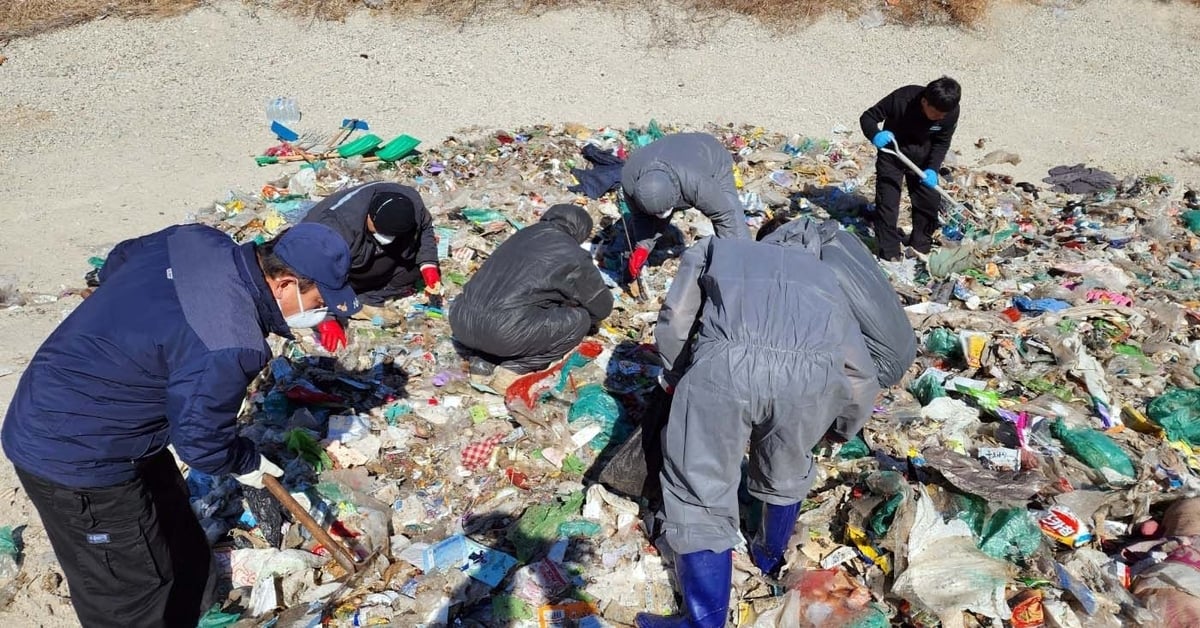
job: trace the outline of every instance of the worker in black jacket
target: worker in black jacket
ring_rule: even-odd
[[[324,199],[312,208],[303,221],[324,224],[340,234],[349,246],[351,258],[349,282],[362,301],[364,318],[383,317],[386,321],[392,313],[382,306],[387,301],[416,289],[417,283],[423,280],[426,293],[432,296],[441,295],[441,289],[436,238],[432,219],[417,189],[392,182],[381,181],[368,183],[342,190]],[[331,317],[316,328],[322,344],[330,353],[345,345],[346,341],[342,325]]]
[[[493,388],[503,389],[519,375],[542,370],[577,346],[591,329],[611,313],[613,306],[612,295],[588,253],[579,246],[590,237],[593,223],[586,211],[577,205],[561,204],[549,208],[538,223],[520,230],[503,242],[482,265],[451,304],[449,318],[454,340],[461,346],[493,365],[498,365],[491,379]]]
[[[873,218],[878,257],[887,260],[899,258],[902,241],[898,226],[901,179],[906,182],[912,203],[912,231],[907,244],[920,253],[929,253],[937,226],[941,198],[934,189],[938,184],[938,172],[949,149],[959,118],[960,85],[953,79],[944,76],[925,86],[911,85],[897,89],[862,114],[860,122],[863,133],[878,148],[892,148],[893,139],[903,154],[924,171],[924,177],[911,172],[896,156],[880,152],[876,166],[876,210]]]

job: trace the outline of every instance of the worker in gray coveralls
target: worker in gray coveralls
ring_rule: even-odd
[[[777,575],[802,502],[811,487],[815,471],[811,450],[827,433],[845,440],[854,436],[869,418],[882,381],[889,386],[909,367],[915,353],[915,338],[895,295],[862,243],[830,226],[799,219],[782,225],[761,241],[703,238],[686,252],[659,316],[655,336],[665,372],[663,387],[674,393],[669,418],[662,436],[663,539],[675,555],[675,569],[683,600],[681,615],[666,617],[641,613],[637,618],[638,627],[725,627],[731,589],[732,549],[739,541],[738,493],[741,464],[749,442],[748,492],[765,504],[762,524],[750,545],[751,559],[765,574]],[[882,332],[898,351],[872,351]],[[895,363],[877,367],[873,354]]]
[[[622,189],[629,203],[632,216],[626,227],[630,229],[633,245],[628,266],[630,277],[636,280],[658,240],[667,228],[674,210],[695,207],[712,221],[716,237],[749,239],[745,214],[735,185],[731,153],[715,138],[705,133],[682,133],[665,136],[633,152],[621,170]]]

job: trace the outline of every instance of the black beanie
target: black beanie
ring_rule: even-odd
[[[368,216],[372,219],[376,232],[385,236],[400,236],[416,230],[416,214],[413,202],[406,195],[395,193],[379,193],[372,197],[368,212]]]

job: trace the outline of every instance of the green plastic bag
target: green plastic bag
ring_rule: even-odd
[[[1028,559],[1039,547],[1043,538],[1042,531],[1027,509],[1016,507],[999,509],[986,523],[979,546],[981,551],[995,558],[1013,561]]]
[[[976,536],[982,536],[987,507],[987,502],[978,496],[956,493],[951,493],[953,505],[956,510],[953,516],[965,522]]]
[[[892,524],[896,513],[905,498],[904,493],[898,493],[879,505],[873,510],[868,522],[867,528],[873,538],[881,538],[886,535]]]
[[[0,527],[0,554],[6,554],[16,559],[19,552],[13,537],[13,530],[11,526]]]
[[[576,400],[569,409],[567,421],[569,425],[581,422],[596,422],[603,430],[588,443],[593,451],[603,451],[611,442],[622,443],[629,435],[628,425],[622,419],[623,415],[621,405],[600,384],[586,384],[578,389]]]
[[[1183,440],[1193,445],[1200,444],[1200,389],[1180,389],[1172,388],[1150,402],[1147,408],[1147,414],[1149,418],[1164,428],[1170,441]]]
[[[961,357],[961,344],[957,335],[953,332],[945,328],[935,328],[929,332],[925,340],[925,349],[930,353],[949,358],[954,358]]]
[[[529,562],[542,548],[558,538],[559,528],[563,523],[574,518],[581,511],[585,498],[585,494],[581,491],[571,494],[565,501],[531,506],[525,511],[515,525],[510,527],[506,536],[515,548],[517,559],[523,563]]]
[[[215,604],[201,617],[196,628],[223,628],[231,625],[237,622],[241,618],[239,614],[221,612],[219,604]]]
[[[866,610],[863,615],[846,624],[844,628],[887,628],[891,625],[887,614],[877,605],[872,603],[869,609]]]
[[[1188,230],[1195,234],[1200,234],[1200,210],[1190,210],[1179,215],[1181,219]]]
[[[934,399],[947,396],[944,388],[936,376],[932,374],[927,374],[914,381],[909,387],[909,392],[914,395],[923,406],[927,405]]]
[[[464,208],[461,212],[465,219],[475,225],[483,225],[495,222],[507,222],[505,215],[496,210],[485,208]]]
[[[323,471],[333,467],[332,460],[317,440],[302,428],[296,428],[286,433],[284,441],[287,448],[314,467],[315,472],[319,474]]]
[[[865,457],[871,454],[867,445],[860,435],[856,435],[841,446],[837,455],[841,459],[856,459]]]
[[[1107,468],[1121,475],[1132,478],[1136,475],[1131,461],[1123,449],[1104,433],[1088,428],[1070,429],[1061,418],[1052,423],[1051,430],[1052,435],[1060,440],[1067,451],[1090,467],[1097,470]]]

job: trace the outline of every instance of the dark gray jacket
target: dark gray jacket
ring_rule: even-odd
[[[785,373],[802,377],[807,372],[830,378],[845,376],[849,386],[830,386],[831,393],[820,400],[821,409],[835,419],[832,426],[847,439],[859,431],[870,416],[879,387],[876,369],[847,299],[833,273],[819,260],[820,244],[806,232],[808,226],[798,220],[781,227],[762,242],[706,238],[691,247],[682,258],[680,267],[660,312],[655,337],[664,369],[681,374],[695,363],[727,371],[730,377],[748,378],[768,388]],[[771,356],[762,360],[739,357],[738,363],[716,365],[715,361],[758,352]],[[829,424],[819,425],[823,417],[813,416],[814,444]],[[769,372],[744,372],[745,364],[770,364]],[[840,367],[829,373],[811,366],[828,360]]]
[[[711,220],[718,238],[749,238],[744,210],[739,198],[733,175],[733,162],[730,152],[713,136],[703,133],[680,133],[663,137],[633,152],[621,171],[622,188],[633,213],[634,241],[636,246],[652,249],[669,224],[670,211],[694,207]]]
[[[613,308],[612,296],[588,253],[579,246],[591,236],[592,220],[585,210],[575,205],[556,205],[548,210],[539,223],[516,232],[499,246],[465,285],[452,304],[449,317],[454,339],[469,348],[501,358],[545,355],[558,352],[564,344],[578,343],[588,329],[608,316]]]

